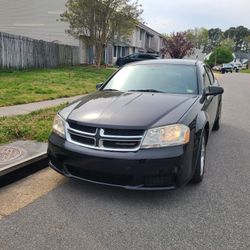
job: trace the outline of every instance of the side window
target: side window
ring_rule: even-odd
[[[130,58],[137,58],[138,54],[135,53],[128,56]]]
[[[146,55],[142,54],[140,54],[139,58],[145,59],[146,57],[147,59]]]
[[[206,70],[205,69],[204,67],[203,76],[204,88],[206,88],[211,85],[210,79],[208,74]]]
[[[209,76],[211,84],[213,85],[215,78],[214,80],[214,76],[211,70],[211,69],[206,66],[205,67],[205,68]]]

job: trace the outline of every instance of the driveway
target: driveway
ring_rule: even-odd
[[[61,249],[115,249],[179,249],[250,249],[250,117],[249,101],[250,97],[250,74],[238,74],[234,73],[225,75],[220,78],[221,85],[225,88],[223,103],[222,126],[220,131],[213,133],[208,143],[206,171],[204,180],[201,185],[196,186],[190,185],[175,191],[167,192],[147,192],[131,191],[100,186],[79,181],[62,178],[55,185],[53,190],[49,189],[40,193],[35,201],[31,200],[26,206],[7,216],[3,216],[0,220],[0,250],[15,249]],[[26,188],[25,179],[0,190],[0,203],[5,202],[2,197],[10,188],[15,200],[23,200],[26,192],[19,193]],[[46,190],[49,177],[38,187],[42,190]],[[37,173],[30,177],[34,184],[41,173]],[[43,170],[48,172],[53,170]]]

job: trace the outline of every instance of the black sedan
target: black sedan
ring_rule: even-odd
[[[99,91],[85,96],[62,110],[56,115],[53,126],[53,131],[49,139],[48,153],[51,167],[63,175],[101,184],[123,187],[129,189],[173,189],[181,186],[189,182],[198,183],[202,181],[204,175],[206,147],[211,130],[219,130],[220,122],[223,90],[219,85],[210,68],[200,61],[171,59],[169,60],[153,60],[134,63],[125,66],[116,72],[104,83],[97,85]]]
[[[147,53],[135,53],[127,56],[118,58],[116,62],[116,65],[119,67],[124,66],[126,64],[133,62],[137,62],[145,60],[148,60],[159,59],[159,56],[155,54]]]

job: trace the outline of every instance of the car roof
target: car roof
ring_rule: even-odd
[[[184,59],[161,59],[157,60],[147,60],[131,63],[127,65],[148,65],[165,64],[170,64],[183,65],[187,65],[196,66],[198,64],[202,64],[202,62],[198,60]]]

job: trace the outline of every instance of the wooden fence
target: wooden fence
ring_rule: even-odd
[[[46,68],[55,67],[63,65],[76,65],[80,63],[79,52],[79,47],[75,46],[63,45],[29,38],[0,32],[0,68],[14,68],[18,69],[29,68]]]

